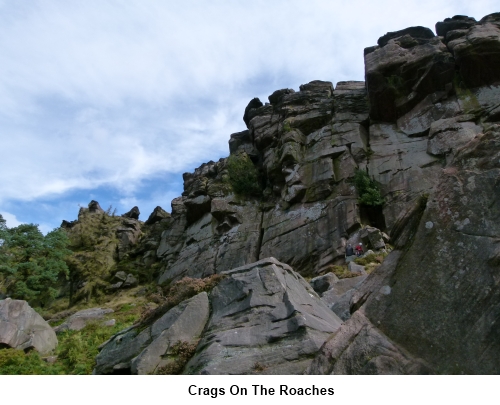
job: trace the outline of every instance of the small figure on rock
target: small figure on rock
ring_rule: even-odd
[[[354,250],[351,244],[348,244],[346,248],[345,254],[346,258],[355,255]]]
[[[356,246],[355,251],[356,249],[356,256],[360,257],[363,253],[363,250],[362,243],[360,243]]]

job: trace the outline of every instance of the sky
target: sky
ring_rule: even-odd
[[[495,1],[338,1],[255,0],[251,2],[236,1],[74,0],[34,0],[28,1],[0,0],[0,211],[10,228],[22,223],[36,223],[44,233],[58,227],[63,219],[75,220],[80,207],[86,207],[91,200],[97,200],[105,210],[111,206],[121,215],[137,205],[144,221],[158,204],[170,212],[170,201],[182,193],[182,173],[191,172],[202,163],[228,156],[229,135],[246,129],[242,118],[245,107],[252,98],[258,97],[264,102],[276,89],[287,88],[298,90],[300,85],[315,80],[331,81],[364,80],[363,48],[376,44],[378,38],[388,32],[419,25],[434,29],[436,22],[458,14],[481,18],[500,9]]]

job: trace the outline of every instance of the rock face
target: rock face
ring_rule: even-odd
[[[350,309],[354,314],[340,333],[330,340],[308,371],[312,373],[435,373],[496,374],[500,369],[500,330],[497,322],[500,316],[499,259],[500,212],[498,202],[500,195],[498,180],[500,173],[500,125],[495,125],[459,151],[455,159],[442,172],[434,191],[430,194],[425,210],[414,213],[419,218],[414,223],[414,237],[407,240],[404,250],[393,251],[378,270],[372,274],[353,296]],[[360,369],[359,364],[369,364]]]
[[[170,217],[170,214],[164,210],[159,206],[157,206],[150,215],[146,221],[145,224],[150,225],[161,221],[162,219],[166,219]]]
[[[205,327],[209,314],[209,304],[207,294],[203,292],[194,297],[181,303],[167,312],[159,319],[151,325],[141,330],[137,327],[131,327],[114,336],[102,345],[100,353],[96,358],[96,367],[93,374],[129,373],[136,374],[149,374],[154,372],[159,368],[164,367],[174,360],[171,352],[172,346],[178,341],[191,343],[196,342]]]
[[[228,181],[227,159],[204,164],[192,174],[184,174],[184,195],[172,202],[172,221],[170,227],[163,233],[157,255],[164,262],[160,283],[186,276],[200,277],[248,264],[272,254],[279,260],[288,263],[302,273],[318,273],[334,262],[343,259],[345,236],[360,227],[360,216],[354,188],[350,182],[358,162],[362,162],[366,154],[366,131],[364,125],[368,117],[368,105],[363,82],[343,82],[338,84],[335,92],[330,82],[315,81],[301,86],[299,93],[286,89],[273,93],[270,97],[271,104],[263,105],[254,100],[247,106],[246,114],[248,130],[231,135],[230,148],[233,157],[243,153],[251,158],[259,174],[262,197],[235,195]]]
[[[16,349],[24,350],[33,349],[37,350],[40,354],[47,354],[56,348],[58,343],[56,335],[49,324],[36,312],[30,307],[26,301],[18,300],[13,300],[9,298],[0,301],[0,346],[4,345]]]
[[[330,334],[340,328],[341,320],[323,304],[307,282],[288,266],[272,258],[267,258],[255,263],[225,272],[228,276],[212,291],[211,298],[212,314],[199,346],[201,348],[187,366],[185,373],[208,374],[248,374],[258,372],[270,374],[302,374],[311,361],[311,356],[315,354]]]
[[[123,217],[138,220],[140,215],[140,211],[138,207],[136,206],[134,206],[131,210],[126,213],[122,215]]]
[[[331,333],[339,329],[342,321],[324,304],[306,281],[289,267],[273,258],[267,258],[249,265],[240,267],[226,272],[226,277],[208,294],[203,292],[171,309],[149,327],[135,326],[120,332],[103,345],[97,358],[94,373],[99,374],[124,373],[143,374],[154,373],[176,360],[171,348],[178,342],[199,343],[197,351],[184,369],[185,374],[252,374],[257,373],[280,374],[302,374],[311,362],[312,358]]]
[[[247,373],[329,373],[499,373],[499,243],[500,237],[498,204],[500,95],[500,13],[492,14],[478,21],[466,16],[456,16],[436,24],[437,36],[429,28],[415,26],[381,36],[376,45],[365,49],[365,82],[340,82],[314,81],[300,86],[299,91],[281,88],[270,95],[268,104],[253,98],[244,110],[245,130],[230,135],[230,157],[208,162],[183,176],[184,192],[172,202],[171,216],[157,207],[146,223],[155,231],[140,240],[141,222],[125,217],[116,238],[118,259],[130,259],[132,245],[142,267],[157,262],[159,284],[167,284],[187,276],[198,278],[222,272],[229,276],[206,297],[213,310],[206,324],[200,320],[201,342],[184,372],[212,374]],[[100,353],[96,373],[151,372],[166,365],[173,337],[160,341],[149,327],[143,330],[132,328],[113,338]],[[321,299],[299,275],[314,277],[325,275],[333,265],[345,265],[345,245],[361,243],[373,251],[384,249],[388,242],[396,248],[370,276],[352,262],[349,269],[360,276],[346,280],[314,278],[313,287],[322,294]],[[360,171],[367,174],[382,205],[369,205],[355,185]],[[238,165],[252,175],[246,189],[237,181],[243,181]],[[328,340],[312,364],[310,360],[324,341]],[[65,224],[70,231],[79,225]]]

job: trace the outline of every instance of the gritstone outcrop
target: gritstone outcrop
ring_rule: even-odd
[[[298,90],[282,89],[270,94],[268,104],[253,98],[245,109],[243,119],[248,129],[231,135],[229,142],[230,157],[201,165],[192,173],[184,173],[184,194],[173,200],[171,217],[159,211],[150,219],[162,218],[163,228],[155,254],[160,266],[158,283],[167,284],[187,276],[197,278],[223,272],[228,276],[207,297],[213,309],[199,336],[200,344],[183,372],[211,374],[249,373],[253,372],[331,374],[500,373],[500,255],[499,251],[500,229],[500,12],[477,20],[461,15],[436,24],[437,37],[428,27],[413,27],[383,35],[376,45],[365,49],[365,82],[340,82],[312,81]],[[395,249],[378,269],[353,281],[338,282],[331,276],[320,299],[300,276],[317,276],[330,272],[335,264],[345,264],[345,245],[363,242],[382,250],[389,239]],[[115,338],[103,348],[95,372],[112,372],[121,368],[136,372],[150,372],[164,366],[161,353],[169,344],[159,343],[150,355],[142,354],[159,336],[135,329],[119,334],[130,350],[116,365],[103,362]],[[355,180],[360,176],[368,188],[363,191]],[[310,362],[325,340],[319,354]]]

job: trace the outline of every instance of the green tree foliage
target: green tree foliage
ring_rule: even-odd
[[[380,190],[376,183],[371,179],[365,171],[361,170],[356,170],[354,180],[356,188],[358,195],[358,200],[360,204],[370,206],[379,206],[383,205],[385,201],[381,196]]]
[[[246,196],[257,195],[261,195],[261,188],[259,183],[258,172],[253,163],[246,153],[235,155],[230,155],[227,160],[227,167],[229,178],[229,182],[235,193]]]
[[[8,229],[4,222],[0,227],[0,288],[13,298],[26,300],[32,305],[44,305],[57,296],[56,287],[61,278],[68,277],[69,271],[64,259],[72,253],[67,249],[68,239],[63,230],[56,229],[44,236],[35,224],[24,224]]]

